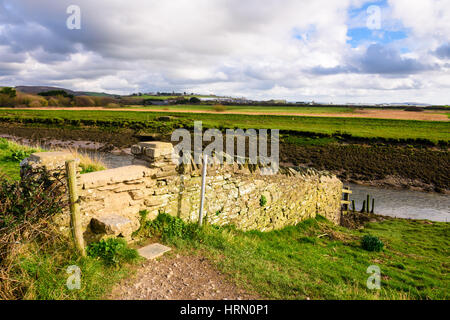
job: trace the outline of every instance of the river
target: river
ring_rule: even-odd
[[[427,219],[433,221],[450,222],[450,196],[441,194],[407,190],[395,190],[376,187],[349,184],[350,188],[353,192],[350,196],[351,200],[355,200],[357,210],[361,209],[363,202],[368,194],[375,199],[375,213],[394,217],[416,219]]]

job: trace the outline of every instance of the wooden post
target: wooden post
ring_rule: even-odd
[[[66,173],[67,183],[69,196],[71,219],[71,224],[72,232],[75,244],[77,250],[81,256],[85,257],[86,255],[82,230],[81,225],[81,219],[80,214],[78,193],[76,181],[76,164],[75,160],[69,160],[65,162],[66,169]]]
[[[367,205],[366,209],[366,213],[370,213],[370,195],[367,195],[367,200],[366,205]]]
[[[372,204],[371,213],[374,214],[374,207],[375,201],[373,197],[372,200]]]
[[[207,165],[208,162],[207,158],[207,154],[205,152],[203,155],[203,161],[202,176],[201,195],[200,210],[199,215],[199,219],[198,223],[200,227],[202,226],[203,222],[203,213],[204,205],[205,191],[206,185]]]

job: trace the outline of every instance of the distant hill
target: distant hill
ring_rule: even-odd
[[[69,89],[57,87],[43,86],[18,86],[14,88],[16,89],[16,90],[24,93],[33,94],[37,94],[43,92],[62,90],[69,94],[71,94],[75,96],[80,96],[84,95],[88,96],[111,97],[118,97],[118,95],[115,95],[106,93],[92,92],[78,91],[74,91]]]

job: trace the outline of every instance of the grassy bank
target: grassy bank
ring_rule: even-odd
[[[24,159],[28,157],[33,153],[43,151],[43,150],[37,147],[30,147],[21,145],[2,138],[0,138],[0,172],[13,179],[17,181],[20,177],[20,162]]]
[[[125,262],[119,265],[109,265],[97,257],[90,257],[82,258],[76,254],[75,249],[71,246],[67,246],[67,239],[53,244],[38,242],[33,242],[21,249],[21,254],[14,258],[14,265],[8,273],[9,280],[20,283],[20,288],[9,289],[0,287],[0,298],[7,299],[42,300],[87,300],[102,299],[116,283],[132,274],[132,264]],[[80,288],[71,290],[67,286],[67,282],[70,275],[67,271],[70,266],[77,266],[81,271],[81,277]]]
[[[139,130],[169,132],[178,127],[193,128],[193,121],[202,121],[205,128],[217,128],[221,129],[232,128],[257,128],[278,129],[288,132],[307,132],[325,135],[344,134],[358,138],[377,139],[420,139],[436,143],[440,141],[449,142],[450,123],[433,121],[396,120],[378,119],[288,116],[262,115],[204,114],[143,112],[129,111],[88,111],[82,110],[78,111],[54,110],[0,110],[0,121],[6,123],[19,123],[28,125],[66,127],[93,126],[115,128],[128,128]],[[173,116],[171,120],[163,122],[158,120],[159,116]]]
[[[16,143],[0,137],[0,172],[6,176],[13,180],[18,180],[20,177],[20,162],[24,159],[28,157],[33,153],[38,152],[43,152],[48,151],[38,147],[32,147]],[[80,159],[81,173],[85,173],[103,170],[107,167],[100,158],[93,158],[88,156],[73,149],[67,149],[69,150],[64,150],[72,153],[74,157]]]
[[[206,226],[200,231],[196,231],[194,226],[185,225],[178,221],[159,217],[160,223],[151,223],[146,230],[152,235],[161,237],[165,242],[182,250],[190,250],[207,256],[221,270],[240,286],[270,299],[448,299],[450,286],[448,275],[449,269],[448,250],[450,243],[450,227],[448,223],[443,223],[394,219],[371,223],[361,230],[351,230],[333,225],[321,216],[281,230],[264,233],[256,231],[242,232],[229,227],[220,227]],[[360,242],[362,237],[367,234],[379,237],[384,244],[384,249],[380,252],[369,252],[362,249]],[[381,290],[369,290],[366,285],[368,277],[367,268],[372,265],[378,265],[381,270]]]

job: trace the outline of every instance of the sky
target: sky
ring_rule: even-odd
[[[343,103],[413,102],[439,104],[450,104],[450,0],[391,0],[375,1],[353,0],[71,0],[0,0],[0,86],[33,85],[58,86],[81,91],[97,91],[121,94],[137,92],[177,91],[243,97],[251,99],[286,99],[290,101],[308,101]]]

